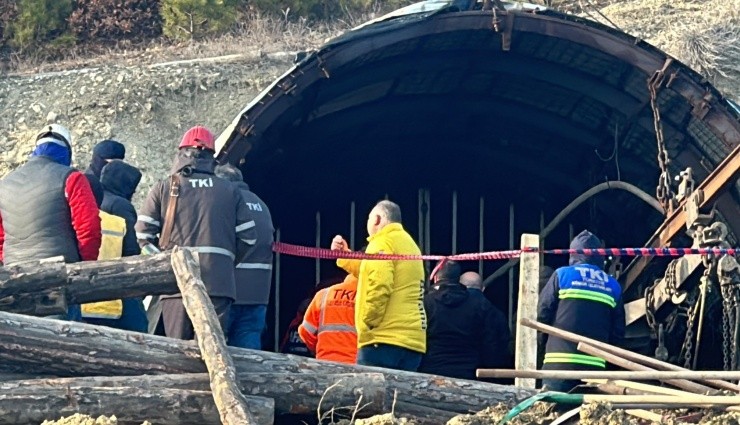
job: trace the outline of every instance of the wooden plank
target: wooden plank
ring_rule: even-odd
[[[503,369],[478,369],[478,378],[514,378],[519,377],[535,379],[597,379],[620,380],[674,380],[678,379],[689,380],[735,380],[740,379],[740,371],[694,371],[690,370],[678,371],[660,371],[656,370],[630,371],[586,370],[537,370],[531,369],[525,370]],[[740,395],[736,397],[740,401]]]
[[[601,358],[612,364],[631,371],[638,371],[651,372],[657,370],[613,354],[584,343],[579,343],[577,348],[584,353]],[[666,383],[682,389],[696,393],[707,393],[713,391],[713,389],[697,383],[686,380],[667,380]]]
[[[249,411],[246,400],[236,383],[236,369],[228,352],[224,334],[217,315],[208,295],[204,284],[200,278],[200,267],[190,250],[174,247],[171,261],[185,309],[192,323],[201,355],[208,371],[213,398],[218,409],[223,425],[257,424]]]
[[[539,281],[540,255],[536,252],[523,252],[520,259],[519,290],[518,294],[517,323],[524,319],[536,320],[539,291]],[[516,369],[537,369],[537,334],[535,330],[517,324],[516,331],[516,342],[515,365]],[[540,248],[539,236],[532,234],[523,234],[521,238],[521,248]],[[515,385],[527,388],[535,388],[535,379],[522,379],[516,378]]]
[[[634,361],[661,371],[686,371],[688,370],[672,364],[665,362],[596,340],[534,321],[530,320],[524,320],[521,324],[525,326],[530,327],[538,331],[557,336],[566,340],[577,343],[583,342],[603,350],[609,353]],[[728,382],[716,380],[707,380],[702,383],[715,387],[737,392],[740,392],[740,386]]]
[[[703,193],[700,209],[706,207],[713,202],[729,186],[735,183],[735,178],[740,170],[740,144],[731,152],[695,190]],[[685,208],[685,200],[664,222],[644,246],[649,247],[666,247],[674,237],[686,228],[687,218]],[[649,255],[636,258],[631,262],[624,275],[623,289],[626,291],[646,268],[652,259]]]

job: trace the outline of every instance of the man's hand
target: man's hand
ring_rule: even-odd
[[[337,235],[333,238],[331,246],[331,250],[348,251],[350,251],[349,247],[345,239],[340,235]]]

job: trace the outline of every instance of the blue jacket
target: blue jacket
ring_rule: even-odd
[[[604,258],[599,256],[585,256],[576,254],[571,256],[569,266],[560,268],[555,271],[540,294],[538,308],[538,321],[593,339],[612,344],[618,344],[624,335],[625,318],[621,287],[617,281],[601,269]],[[605,368],[605,360],[577,351],[577,344],[551,335],[546,341],[546,351],[543,369],[565,369],[576,370]],[[575,237],[571,245],[571,249],[599,248],[602,244],[591,232],[585,231]]]

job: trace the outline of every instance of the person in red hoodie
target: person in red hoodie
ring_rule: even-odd
[[[0,262],[6,264],[62,256],[67,263],[97,260],[101,241],[101,228],[98,208],[90,184],[83,174],[70,166],[72,153],[70,132],[60,124],[46,125],[37,135],[34,150],[27,162],[0,180]]]

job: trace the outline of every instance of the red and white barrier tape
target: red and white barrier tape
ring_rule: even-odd
[[[357,251],[341,251],[322,248],[300,246],[276,241],[273,245],[273,251],[277,253],[308,258],[333,260],[341,259],[394,260],[423,260],[438,261],[444,259],[458,261],[501,260],[517,258],[524,252],[540,252],[544,254],[566,255],[577,254],[590,256],[594,255],[605,256],[652,256],[675,257],[687,255],[735,255],[740,252],[739,248],[610,248],[588,249],[564,249],[540,250],[536,248],[526,248],[522,250],[511,250],[451,255],[410,255],[388,254],[367,254]]]

